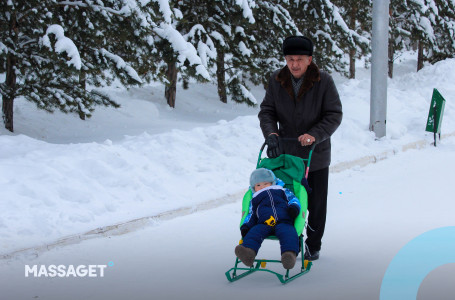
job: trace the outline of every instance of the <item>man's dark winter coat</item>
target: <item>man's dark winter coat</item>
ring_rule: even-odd
[[[262,131],[265,138],[271,133],[278,133],[280,137],[293,138],[297,139],[301,135],[307,133],[314,137],[317,145],[313,153],[310,169],[314,171],[330,166],[331,152],[330,137],[340,125],[342,118],[342,107],[338,92],[331,76],[327,73],[321,70],[312,62],[305,73],[304,80],[297,97],[294,96],[291,74],[287,66],[273,74],[269,82],[265,97],[260,107],[259,118]],[[309,147],[302,147],[299,143],[285,141],[283,145],[285,153],[304,158],[308,158]]]

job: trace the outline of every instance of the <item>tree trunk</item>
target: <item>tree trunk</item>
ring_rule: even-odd
[[[218,93],[220,101],[227,104],[226,80],[225,82],[225,60],[224,62],[225,55],[224,51],[222,49],[218,49],[217,54],[217,59],[216,61],[217,69],[216,73],[217,77],[217,81]]]
[[[15,98],[13,91],[12,93],[8,93],[8,96],[3,96],[2,107],[2,113],[4,124],[6,129],[12,132],[14,132],[13,121],[13,114],[14,96]]]
[[[394,60],[394,49],[393,44],[392,44],[389,39],[388,54],[388,74],[389,78],[393,78],[393,74]]]
[[[349,57],[350,65],[349,69],[350,75],[349,73],[349,78],[354,79],[355,77],[355,62],[356,50],[357,49],[353,48],[349,50]],[[356,18],[357,11],[357,7],[352,7],[350,15],[350,28],[354,30],[355,30]]]
[[[418,50],[417,67],[417,72],[421,69],[423,68],[423,44],[420,40],[418,43]]]
[[[171,62],[169,63],[168,64],[168,68],[166,72],[166,77],[169,83],[166,85],[165,90],[165,97],[167,100],[168,105],[173,108],[175,108],[176,93],[177,75],[178,74],[175,62]]]
[[[355,72],[356,70],[355,65],[355,61],[356,49],[350,49],[349,54],[350,67],[349,68],[349,78],[354,79],[355,77]]]
[[[14,131],[13,120],[13,112],[14,100],[16,96],[16,80],[17,82],[16,73],[16,68],[17,58],[10,52],[7,57],[6,78],[5,84],[8,88],[8,92],[6,96],[3,96],[2,107],[2,115],[6,129],[12,132]],[[11,15],[10,29],[10,35],[15,45],[17,42],[18,34],[18,30],[16,18],[15,14]]]
[[[182,81],[182,86],[184,90],[185,90],[189,89],[189,82],[188,78],[183,78]]]
[[[80,71],[79,78],[79,86],[83,89],[85,90],[86,88],[86,71],[85,71],[81,69]],[[78,113],[81,120],[85,120],[86,119],[86,115],[85,114],[81,109],[79,105],[79,109]]]

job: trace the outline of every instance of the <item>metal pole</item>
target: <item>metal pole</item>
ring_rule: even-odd
[[[434,121],[433,120],[434,128],[434,145],[436,148],[437,144],[437,119],[436,121],[437,115],[437,107],[435,104],[434,111],[433,119]]]
[[[389,18],[389,0],[373,0],[373,17],[372,40],[372,58],[371,81],[370,110],[370,131],[374,131],[377,138],[385,137],[386,133],[387,97],[387,85],[388,63],[388,40]]]

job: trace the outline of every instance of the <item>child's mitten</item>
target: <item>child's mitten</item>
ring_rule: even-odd
[[[298,216],[299,212],[299,208],[298,207],[294,205],[290,205],[288,208],[288,213],[292,219],[294,219]]]
[[[246,236],[249,230],[249,228],[245,225],[247,224],[245,224],[241,226],[240,229],[242,237],[242,238]]]

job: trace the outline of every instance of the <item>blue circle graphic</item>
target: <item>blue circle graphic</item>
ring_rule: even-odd
[[[455,226],[449,226],[436,229],[426,232],[413,239],[402,248],[393,259],[389,265],[383,278],[380,293],[380,300],[415,300],[421,283],[430,272],[440,266],[451,263],[455,263]]]
[[[109,261],[108,264],[108,266],[112,267],[113,265],[114,267],[114,262],[113,261]]]

